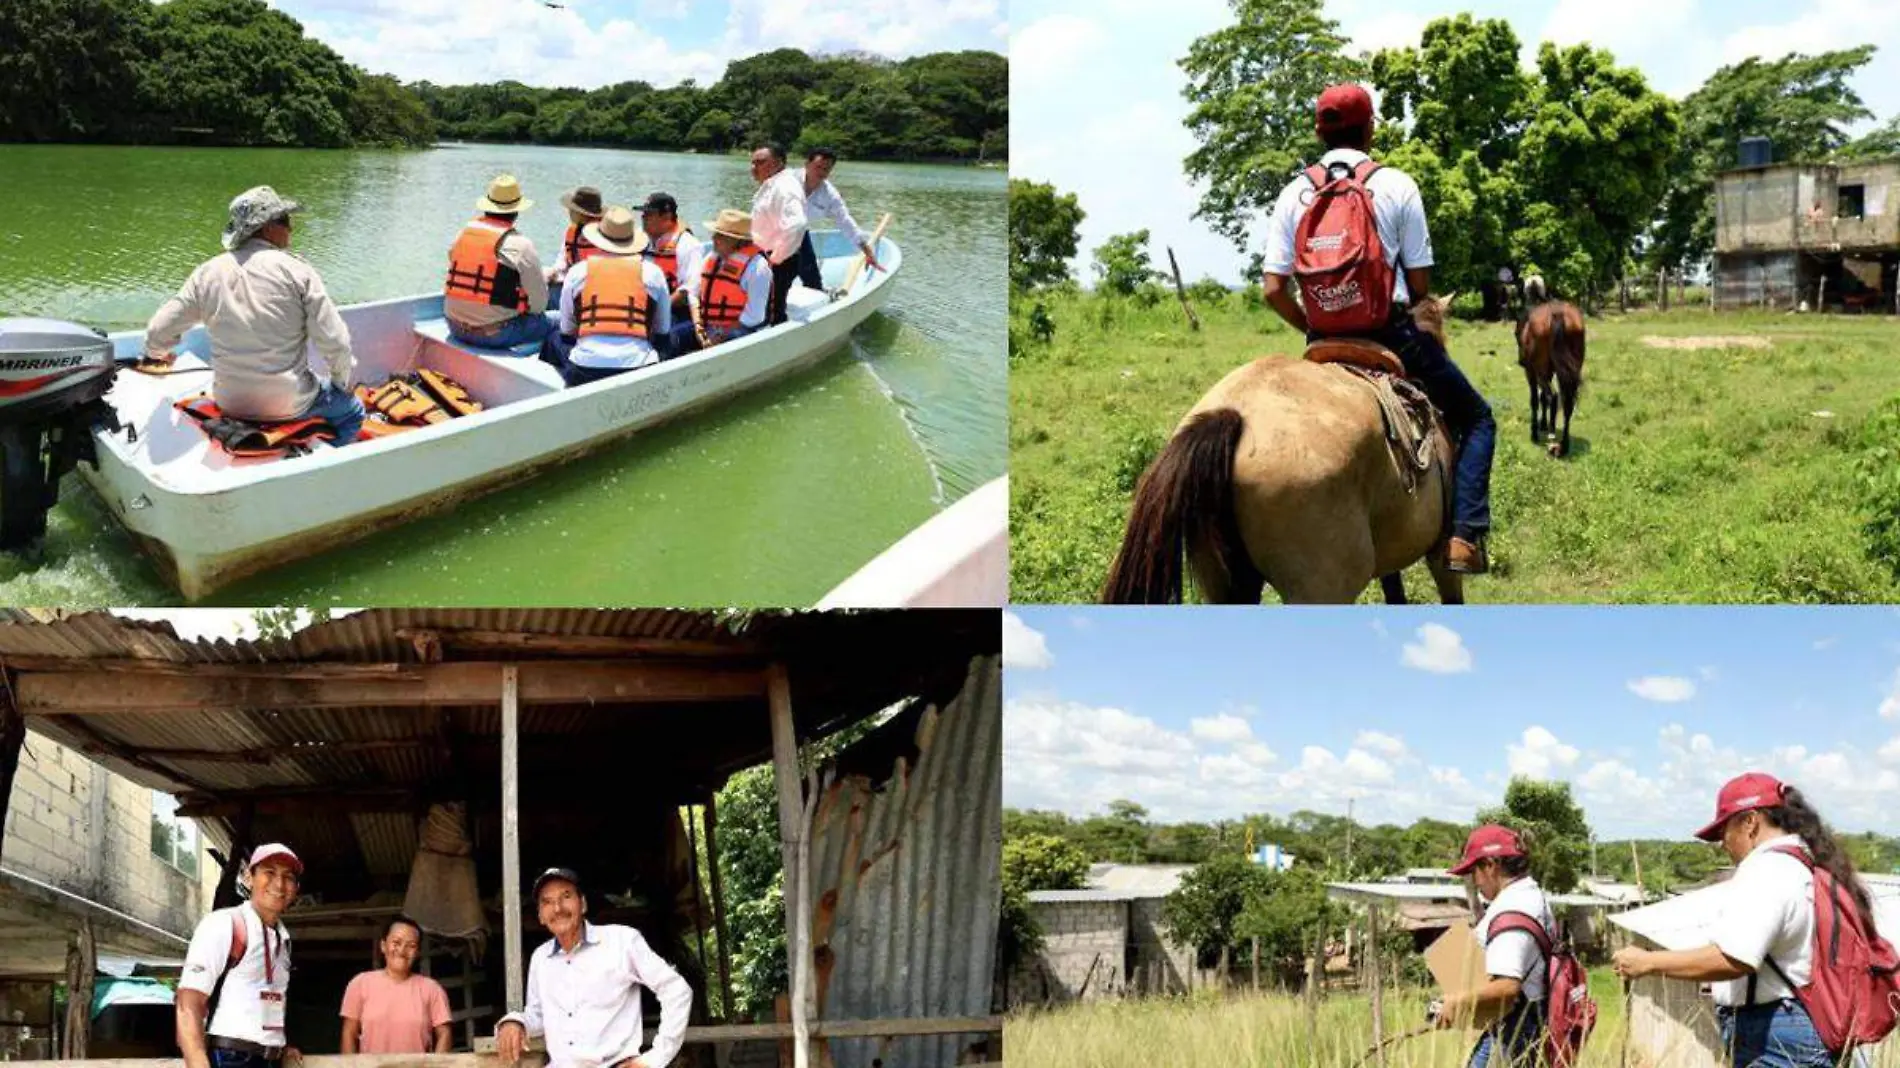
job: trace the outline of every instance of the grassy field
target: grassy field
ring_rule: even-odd
[[[1313,1047],[1302,1001],[1285,994],[1240,994],[1224,998],[1215,995],[1092,1003],[1048,1011],[1014,1015],[1006,1022],[1004,1044],[1006,1063],[1057,1068],[1354,1068],[1372,1043],[1370,1000],[1361,994],[1323,1000],[1317,1021],[1318,1045]],[[1586,1045],[1580,1068],[1619,1068],[1625,1030],[1624,1012],[1619,983],[1604,968],[1592,971],[1591,986],[1601,1011],[1598,1028]],[[1387,1048],[1386,1068],[1459,1068],[1465,1063],[1476,1033],[1446,1031],[1396,1043]],[[1427,993],[1411,989],[1385,1003],[1386,1034],[1392,1035],[1411,1030],[1423,1022]]]
[[[1509,325],[1452,321],[1451,354],[1490,401],[1500,428],[1493,483],[1492,573],[1465,584],[1472,602],[1889,602],[1900,598],[1900,582],[1869,555],[1862,529],[1867,510],[1852,469],[1862,421],[1885,399],[1900,394],[1900,324],[1890,317],[1822,317],[1756,313],[1714,315],[1700,309],[1590,319],[1588,355],[1569,459],[1554,460],[1529,441],[1528,400]],[[1191,333],[1177,304],[1056,293],[1011,309],[1012,599],[1019,602],[1092,602],[1118,545],[1135,481],[1187,408],[1228,370],[1260,354],[1297,351],[1297,338],[1268,310],[1233,294],[1217,305],[1198,304],[1205,328]],[[1764,338],[1767,347],[1662,348],[1643,339],[1719,336]],[[1028,309],[1041,299],[1055,328],[1048,342],[1033,340]],[[1436,600],[1422,566],[1407,572],[1408,591],[1415,602]]]

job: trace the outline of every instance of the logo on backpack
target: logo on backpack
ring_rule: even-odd
[[[1368,158],[1349,170],[1339,163],[1336,177],[1317,164],[1304,172],[1314,188],[1313,199],[1296,227],[1293,272],[1300,288],[1302,302],[1311,330],[1322,335],[1369,333],[1385,328],[1390,319],[1395,281],[1394,267],[1387,262],[1377,228],[1372,198],[1364,183],[1381,167]]]
[[[1814,932],[1810,983],[1797,988],[1770,956],[1764,960],[1798,997],[1827,1049],[1836,1055],[1886,1038],[1896,1027],[1896,1006],[1900,1004],[1900,952],[1876,931],[1868,931],[1852,894],[1825,868],[1817,866],[1805,850],[1792,846],[1776,846],[1773,851],[1795,857],[1808,867],[1813,877]]]
[[[1587,972],[1566,943],[1554,944],[1549,934],[1536,918],[1524,912],[1511,911],[1498,914],[1487,927],[1486,942],[1507,931],[1524,931],[1532,936],[1545,962],[1546,992],[1546,1028],[1542,1063],[1550,1068],[1573,1068],[1578,1062],[1581,1050],[1598,1020],[1598,1004],[1589,996]]]

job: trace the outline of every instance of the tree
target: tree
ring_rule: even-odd
[[[349,118],[353,142],[359,145],[422,146],[430,144],[435,138],[435,121],[420,98],[394,78],[384,75],[367,75],[360,77],[350,103]]]
[[[1531,872],[1541,887],[1549,893],[1568,893],[1577,887],[1587,865],[1591,832],[1581,808],[1573,800],[1570,783],[1543,781],[1515,775],[1506,788],[1503,806],[1478,812],[1478,822],[1503,824],[1524,836],[1531,863]]]
[[[1078,229],[1085,216],[1074,194],[1059,194],[1052,185],[1012,177],[1008,184],[1009,248],[1009,277],[1012,288],[1022,290],[1055,283],[1069,278],[1068,261],[1077,254]]]
[[[1084,886],[1089,868],[1089,860],[1080,849],[1059,837],[1041,834],[1005,839],[1002,855],[1002,877],[1005,884],[1025,891],[1080,889]]]
[[[1174,942],[1192,947],[1201,965],[1210,964],[1237,941],[1237,924],[1251,899],[1265,892],[1271,884],[1267,870],[1236,854],[1217,855],[1186,873],[1177,888],[1163,900],[1161,915]]]
[[[1301,866],[1282,873],[1260,868],[1254,886],[1233,926],[1237,945],[1246,945],[1251,952],[1253,940],[1258,939],[1261,964],[1289,983],[1296,980],[1312,947],[1316,931],[1329,931],[1346,922],[1345,908],[1330,901],[1317,869]]]
[[[1847,143],[1846,124],[1872,117],[1847,81],[1874,56],[1873,45],[1813,55],[1789,54],[1773,61],[1754,57],[1720,69],[1682,102],[1679,144],[1669,169],[1670,180],[1647,258],[1652,267],[1686,268],[1707,260],[1714,246],[1713,175],[1737,165],[1737,145],[1743,136],[1769,137],[1778,159],[1819,162]]]
[[[1843,162],[1857,160],[1900,156],[1900,114],[1886,123],[1870,131],[1861,137],[1843,146],[1835,155],[1835,160]]]
[[[1096,249],[1093,256],[1094,268],[1101,289],[1123,296],[1132,295],[1144,283],[1159,276],[1151,269],[1147,247],[1151,234],[1146,228],[1135,232],[1112,236]]]
[[[96,140],[124,130],[128,119],[136,113],[141,90],[139,60],[146,43],[151,5],[143,0],[6,0],[0,11],[0,75],[0,141]]]
[[[1307,160],[1318,157],[1321,148],[1314,131],[1314,108],[1319,93],[1329,85],[1359,77],[1364,65],[1343,53],[1347,42],[1336,22],[1322,17],[1320,6],[1300,0],[1229,0],[1236,23],[1195,40],[1179,63],[1188,80],[1183,95],[1193,105],[1185,123],[1200,145],[1183,161],[1189,179],[1207,184],[1194,216],[1207,222],[1244,252],[1250,244],[1250,223],[1272,204],[1282,187]]]

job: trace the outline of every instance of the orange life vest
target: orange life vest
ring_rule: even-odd
[[[644,262],[637,256],[611,256],[590,261],[576,305],[577,333],[580,337],[606,335],[644,339],[649,336],[650,296],[643,279]]]
[[[563,238],[566,255],[566,263],[569,268],[578,263],[602,255],[604,250],[580,237],[582,226],[570,224]]]
[[[660,238],[653,239],[650,243],[646,254],[663,271],[669,292],[676,291],[679,287],[677,244],[682,235],[691,233],[689,228],[681,227]]]
[[[321,417],[308,416],[278,423],[256,423],[226,416],[209,395],[200,394],[174,402],[174,408],[192,419],[197,427],[215,443],[234,456],[247,457],[298,455],[306,451],[314,441],[334,441],[336,427]]]
[[[511,221],[488,216],[467,223],[449,252],[449,268],[444,290],[445,297],[513,308],[522,313],[529,312],[529,301],[518,271],[501,260],[498,255],[501,242],[514,230]]]
[[[702,324],[709,329],[731,329],[739,325],[747,304],[747,295],[742,280],[745,272],[755,258],[761,254],[757,245],[748,242],[731,255],[722,257],[716,250],[708,254],[701,268],[700,299]]]

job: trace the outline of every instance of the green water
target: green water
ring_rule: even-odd
[[[215,603],[385,605],[808,604],[928,515],[1005,470],[1006,386],[1005,176],[997,171],[844,162],[834,178],[866,230],[887,210],[906,261],[884,310],[856,330],[849,349],[812,370],[456,509],[273,571],[217,593]],[[550,263],[566,220],[558,195],[579,183],[601,186],[609,203],[637,203],[653,190],[671,191],[694,226],[722,207],[749,207],[752,185],[742,158],[510,146],[451,146],[416,153],[0,145],[0,186],[16,194],[0,230],[0,315],[45,315],[114,330],[138,328],[198,263],[214,254],[230,196],[260,182],[305,202],[292,247],[316,266],[340,304],[437,290],[448,243],[492,175],[512,171],[536,203],[521,223]],[[31,557],[0,554],[0,603],[48,605],[157,605],[177,599],[85,486],[69,478],[42,549]]]

